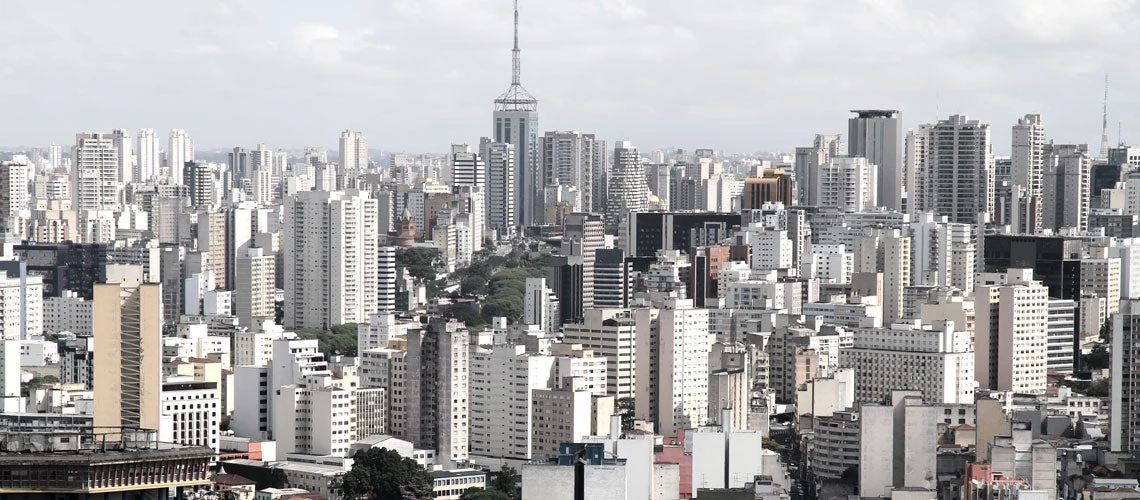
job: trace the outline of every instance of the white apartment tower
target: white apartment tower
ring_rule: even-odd
[[[366,322],[370,314],[376,312],[378,287],[378,202],[359,190],[327,192],[317,191],[300,192],[285,199],[283,241],[284,245],[285,325],[292,328],[328,328],[337,324]]]
[[[1111,379],[1110,428],[1109,443],[1111,451],[1140,452],[1140,407],[1135,404],[1137,391],[1140,391],[1140,351],[1130,347],[1140,344],[1140,300],[1126,300],[1121,305],[1121,311],[1113,316],[1112,327],[1111,363],[1110,367]]]
[[[532,399],[534,390],[548,389],[553,385],[555,372],[555,358],[551,356],[533,355],[525,352],[525,345],[498,345],[491,348],[477,348],[471,354],[470,391],[470,443],[473,456],[530,460],[532,445]]]
[[[236,284],[234,291],[234,308],[239,320],[239,325],[251,328],[267,319],[273,319],[275,315],[276,271],[276,255],[260,247],[251,247],[237,259],[235,272]]]
[[[72,208],[78,212],[87,211],[117,211],[119,207],[118,195],[120,188],[119,178],[120,160],[117,136],[111,134],[89,133],[76,134],[76,144],[73,151],[72,172],[71,178]]]
[[[1043,181],[1043,176],[1045,169],[1045,129],[1039,114],[1027,114],[1014,125],[1012,131],[1011,170],[1011,181],[1013,185],[1021,186],[1027,197],[1041,199],[1045,188]],[[1039,213],[1033,227],[1040,227],[1042,221]],[[1044,207],[1050,206],[1044,203]]]
[[[486,166],[486,186],[487,226],[492,230],[499,232],[500,236],[511,233],[519,224],[517,208],[516,173],[515,145],[509,143],[493,142],[487,138],[482,138],[480,145],[480,156],[484,159]]]
[[[867,163],[878,166],[878,182],[875,186],[877,204],[896,210],[902,210],[903,179],[904,175],[902,158],[903,146],[903,138],[897,110],[851,110],[858,115],[848,120],[848,155],[866,158]]]
[[[818,198],[818,205],[824,207],[835,207],[847,212],[863,212],[879,205],[878,194],[883,185],[879,178],[879,167],[862,157],[852,156],[832,156],[829,162],[819,167],[816,177],[815,193]]]
[[[930,127],[926,142],[926,153],[923,169],[927,184],[926,203],[929,210],[940,216],[946,216],[951,223],[975,224],[982,213],[992,213],[994,200],[994,164],[992,155],[989,126],[961,115],[954,115]]]
[[[638,212],[646,210],[647,198],[649,193],[648,186],[641,163],[641,158],[637,148],[628,141],[620,141],[615,144],[613,159],[613,165],[607,179],[607,196],[606,213],[607,225],[612,231],[621,228],[631,212]]]
[[[523,323],[529,325],[537,325],[550,334],[557,332],[559,324],[559,305],[557,297],[546,284],[546,278],[527,278],[525,283],[524,312]]]
[[[594,298],[596,250],[605,248],[605,222],[603,217],[597,214],[581,213],[571,213],[565,219],[562,251],[564,255],[573,256],[580,254],[583,260],[583,292],[582,303],[584,308],[594,307]]]
[[[1046,159],[1043,177],[1042,213],[1042,227],[1055,230],[1062,228],[1074,228],[1082,231],[1087,229],[1090,211],[1092,158],[1088,151],[1087,145],[1050,145],[1045,148]]]
[[[460,322],[433,317],[426,330],[415,329],[408,332],[406,363],[407,398],[406,414],[401,417],[394,412],[392,417],[403,420],[397,428],[404,428],[403,437],[413,442],[417,447],[436,450],[437,458],[447,464],[466,461],[469,451],[469,372],[470,366],[468,329]]]
[[[159,172],[161,165],[161,144],[158,136],[153,129],[140,129],[137,136],[136,159],[135,164],[131,178],[131,182],[148,182]]]
[[[0,224],[8,233],[21,234],[21,219],[25,220],[31,217],[30,205],[31,199],[29,188],[29,174],[32,167],[27,161],[0,161]]]
[[[1048,317],[1049,309],[1048,288],[1039,281],[1034,281],[1031,269],[1010,269],[1005,284],[980,285],[975,288],[976,324],[975,350],[976,356],[975,367],[980,388],[1034,394],[1043,394],[1047,384],[1048,354]]]
[[[367,140],[361,132],[346,130],[341,133],[339,141],[339,146],[340,162],[343,169],[347,171],[364,172],[368,167],[369,161],[369,157]]]
[[[397,289],[396,247],[385,246],[378,249],[377,283],[378,287],[376,313],[393,313],[396,309],[395,304]]]
[[[671,434],[682,428],[692,428],[704,425],[708,418],[708,398],[710,337],[709,330],[709,310],[702,308],[694,308],[691,299],[666,299],[659,308],[641,308],[632,310],[637,326],[635,341],[637,351],[642,357],[638,358],[635,366],[636,380],[635,413],[639,418],[654,422],[660,433]]]
[[[184,129],[175,129],[170,132],[169,141],[169,147],[167,151],[168,181],[172,184],[181,184],[183,181],[183,172],[186,162],[194,161],[195,157],[193,141]]]

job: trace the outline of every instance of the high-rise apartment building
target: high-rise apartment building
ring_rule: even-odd
[[[607,155],[605,141],[596,139],[594,135],[573,131],[548,131],[541,139],[542,172],[545,186],[570,186],[578,188],[581,198],[581,203],[573,209],[582,212],[592,212],[596,203],[595,181],[605,172]]]
[[[358,131],[345,130],[341,134],[339,141],[339,155],[341,166],[345,171],[363,172],[367,170],[369,163],[368,143],[364,135]]]
[[[879,173],[879,167],[860,156],[832,156],[829,162],[819,167],[815,175],[816,183],[814,193],[817,198],[817,205],[824,207],[835,207],[847,212],[862,212],[879,205],[878,192],[883,186]]]
[[[147,182],[153,179],[159,171],[161,167],[161,147],[159,137],[153,129],[140,129],[137,137],[136,158],[134,167],[131,178],[131,182]]]
[[[635,369],[636,385],[635,412],[638,417],[654,423],[659,432],[673,434],[677,429],[699,427],[708,421],[709,348],[709,310],[692,307],[692,299],[666,299],[659,307],[632,309],[637,327],[635,346],[639,354]]]
[[[396,309],[397,277],[396,254],[397,247],[386,246],[378,248],[377,283],[378,287],[376,313],[393,313]]]
[[[562,253],[568,256],[581,256],[583,261],[583,290],[582,303],[585,308],[594,307],[594,278],[595,272],[596,250],[601,249],[605,246],[605,221],[601,215],[589,213],[570,213],[565,220],[563,236]]]
[[[366,322],[370,314],[376,312],[378,287],[378,203],[366,193],[350,190],[329,192],[316,191],[300,192],[285,199],[283,236],[285,263],[285,325],[294,328],[328,328],[337,324]]]
[[[179,129],[175,129],[170,132],[167,154],[168,179],[170,183],[181,183],[184,177],[183,171],[187,162],[195,161],[195,152],[192,140],[185,130]]]
[[[1136,395],[1140,388],[1140,351],[1133,347],[1140,344],[1140,300],[1127,300],[1122,303],[1120,312],[1113,315],[1110,371],[1111,375],[1110,388],[1111,395],[1109,444],[1112,451],[1135,452],[1140,450],[1140,405],[1136,404],[1137,399]]]
[[[858,116],[848,119],[848,155],[866,158],[867,163],[877,166],[878,175],[875,200],[881,205],[896,210],[902,210],[903,179],[904,175],[902,156],[903,148],[903,136],[897,110],[851,110]]]
[[[976,224],[980,213],[992,213],[994,192],[994,166],[989,126],[961,115],[954,115],[931,126],[926,141],[926,152],[922,171],[925,177],[926,193],[926,209],[940,216],[945,216],[953,223]]]
[[[1049,318],[1048,288],[1034,278],[1032,269],[1010,269],[1004,282],[987,283],[976,287],[976,311],[975,366],[979,388],[1035,394],[1043,394],[1047,386]]]
[[[119,137],[113,134],[89,133],[76,134],[76,143],[72,156],[72,173],[71,177],[72,209],[78,212],[87,211],[116,211],[120,208],[118,195],[120,188],[119,176],[120,162]]]
[[[1026,196],[1032,199],[1041,199],[1045,191],[1044,177],[1046,160],[1045,155],[1045,129],[1039,114],[1027,114],[1014,125],[1012,130],[1011,181],[1014,185],[1019,186],[1023,189]],[[1037,214],[1034,227],[1040,227],[1041,217]]]
[[[641,162],[641,157],[637,148],[628,141],[620,141],[614,144],[613,165],[607,179],[607,192],[606,219],[607,227],[612,231],[616,231],[627,222],[632,212],[640,212],[645,210],[649,192]]]
[[[486,165],[486,186],[487,226],[501,236],[509,234],[519,223],[517,208],[519,194],[516,187],[516,177],[517,171],[515,149],[514,145],[509,143],[493,142],[487,138],[482,138],[480,145],[480,154]]]
[[[412,441],[417,447],[436,450],[437,461],[450,464],[466,461],[469,451],[469,387],[470,381],[469,332],[461,322],[433,317],[426,328],[409,330],[407,337],[406,374],[406,406],[403,414],[393,413],[392,418],[401,420],[395,429],[404,429],[399,437]]]
[[[276,266],[276,255],[261,247],[250,247],[245,254],[238,258],[235,271],[236,279],[234,294],[233,308],[241,326],[251,328],[262,321],[275,318]]]
[[[831,157],[841,154],[847,150],[840,135],[821,135],[816,135],[812,147],[796,147],[794,171],[798,195],[799,205],[816,205],[817,199],[814,189],[816,184],[815,177],[816,172],[819,167],[828,163]]]
[[[161,285],[154,283],[143,283],[141,268],[130,266],[112,266],[108,271],[108,282],[95,284],[93,305],[94,373],[94,399],[99,402],[95,410],[94,423],[96,428],[124,427],[156,430],[160,429],[160,409],[162,345],[162,312]]]
[[[1051,144],[1045,147],[1045,166],[1043,170],[1043,186],[1042,200],[1043,214],[1041,227],[1056,230],[1067,227],[1082,230],[1088,229],[1091,197],[1091,176],[1092,158],[1088,151],[1087,145],[1055,145]]]
[[[217,194],[220,190],[215,180],[215,175],[216,164],[198,162],[188,162],[183,171],[182,183],[185,187],[191,201],[191,205],[196,208],[209,208],[218,202]]]
[[[898,324],[876,328],[860,328],[855,330],[853,347],[840,349],[840,364],[855,369],[855,402],[870,404],[880,403],[889,398],[893,390],[913,390],[921,392],[923,401],[930,403],[972,404],[974,400],[974,354],[970,351],[969,334],[960,326],[948,321],[939,321],[932,325]]]
[[[31,198],[29,192],[29,175],[32,167],[27,160],[20,161],[0,161],[0,228],[9,234],[24,234],[23,228],[31,217]]]
[[[897,229],[879,228],[866,228],[863,235],[857,238],[854,250],[854,273],[882,273],[882,295],[879,300],[883,308],[883,324],[888,325],[903,317],[904,291],[912,282],[910,262],[912,258],[911,245],[911,237]]]

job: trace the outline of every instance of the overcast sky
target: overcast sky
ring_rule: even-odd
[[[1048,137],[1059,142],[1085,142],[1099,150],[1104,72],[1110,73],[1109,118],[1112,144],[1117,140],[1117,122],[1122,120],[1124,140],[1140,144],[1135,59],[1140,50],[1140,8],[1135,1],[1003,0],[908,1],[898,0],[521,0],[522,82],[538,98],[542,130],[569,129],[593,132],[609,140],[628,139],[645,150],[661,147],[710,147],[731,152],[784,151],[809,143],[816,132],[845,132],[849,108],[900,108],[906,128],[957,112],[992,124],[996,153],[1008,152],[1011,125],[1024,113],[1042,113]],[[474,142],[490,132],[492,100],[510,84],[511,0],[229,1],[82,1],[0,0],[0,145],[70,144],[76,131],[155,128],[164,138],[171,128],[186,128],[200,149],[264,143],[272,147],[335,146],[340,129],[362,129],[374,149],[443,153],[451,142]]]

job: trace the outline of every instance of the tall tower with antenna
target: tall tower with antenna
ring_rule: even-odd
[[[537,108],[538,102],[521,84],[521,68],[519,38],[519,18],[518,1],[514,0],[514,43],[512,51],[512,76],[511,83],[507,90],[494,100],[493,125],[493,140],[497,143],[508,143],[514,146],[517,172],[515,176],[518,196],[515,197],[516,208],[514,212],[519,219],[514,225],[530,225],[542,222],[543,206],[543,189],[539,163],[538,146],[539,129]]]
[[[1107,158],[1109,146],[1108,133],[1107,108],[1108,82],[1108,75],[1106,72],[1104,83],[1104,94],[1102,112],[1102,137],[1100,153],[1100,158]]]

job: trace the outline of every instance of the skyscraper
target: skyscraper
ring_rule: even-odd
[[[490,229],[504,235],[512,231],[518,224],[516,180],[516,148],[511,143],[493,142],[487,138],[482,138],[480,145],[480,154],[486,165],[486,186],[487,224]]]
[[[114,145],[118,152],[119,164],[118,168],[119,182],[124,185],[131,180],[133,173],[134,157],[130,132],[123,129],[115,129],[112,133],[114,140]]]
[[[168,166],[168,180],[172,183],[178,183],[182,182],[185,163],[194,160],[194,149],[192,140],[185,130],[179,129],[175,129],[171,131],[169,139],[169,147],[167,152]]]
[[[236,281],[233,308],[241,326],[250,328],[266,319],[273,319],[275,315],[275,307],[276,255],[264,248],[251,246],[237,259],[235,273]]]
[[[613,167],[609,175],[607,189],[606,220],[607,226],[612,232],[623,226],[628,219],[630,213],[644,211],[649,192],[641,162],[641,158],[637,148],[628,141],[620,141],[615,144],[613,159]]]
[[[119,176],[120,160],[117,139],[114,134],[88,133],[78,133],[76,137],[76,145],[73,151],[72,187],[73,208],[76,212],[106,210],[115,211],[119,210],[118,195],[120,187]]]
[[[1090,211],[1092,158],[1088,151],[1087,145],[1059,145],[1049,144],[1044,148],[1045,166],[1042,178],[1042,213],[1040,227],[1055,230],[1066,227],[1087,230]]]
[[[351,190],[330,192],[316,191],[300,192],[285,199],[283,237],[285,261],[284,269],[285,311],[284,324],[292,328],[328,328],[337,324],[366,322],[377,307],[378,279],[378,265],[377,202],[365,193]]]
[[[543,209],[540,205],[543,187],[538,154],[538,125],[537,101],[521,84],[520,75],[521,69],[518,30],[519,14],[516,0],[514,12],[514,46],[512,52],[512,80],[508,89],[494,100],[493,125],[493,138],[496,143],[511,143],[516,153],[516,211],[522,225],[530,225],[541,219]]]
[[[818,168],[815,175],[816,185],[814,189],[818,206],[825,207],[835,207],[847,212],[861,212],[886,203],[878,199],[878,192],[882,191],[884,180],[880,178],[880,168],[861,156],[844,156],[833,156],[830,161]]]
[[[138,133],[137,142],[135,166],[131,180],[133,182],[146,182],[152,179],[158,171],[160,167],[160,158],[161,146],[158,136],[153,129],[140,129]]]
[[[548,186],[572,186],[578,188],[581,198],[580,206],[574,207],[576,211],[589,212],[594,204],[594,178],[605,170],[605,141],[597,140],[594,135],[568,131],[548,131],[541,139],[542,168],[544,184]]]
[[[1043,177],[1045,161],[1045,130],[1039,114],[1027,114],[1012,127],[1011,159],[1011,182],[1015,185],[1020,186],[1027,197],[1040,199],[1044,193]],[[1035,216],[1034,227],[1040,227],[1042,222],[1039,211]]]
[[[848,121],[848,155],[865,157],[868,163],[878,166],[878,183],[877,192],[878,204],[896,210],[900,210],[903,187],[903,170],[902,156],[903,146],[901,129],[897,110],[851,110],[858,115]]]
[[[1044,393],[1047,385],[1048,301],[1048,288],[1034,278],[1032,269],[1010,269],[1006,281],[976,287],[976,308],[975,369],[980,388],[1034,394]]]
[[[367,141],[362,132],[346,130],[341,133],[339,141],[339,146],[340,162],[344,170],[362,172],[368,168],[369,158]]]
[[[94,424],[96,428],[126,427],[158,430],[160,423],[162,299],[159,283],[142,283],[142,268],[133,266],[113,266],[108,271],[108,283],[96,284],[94,290],[93,316],[94,350],[94,399],[100,402],[94,413]]]
[[[951,223],[975,224],[979,214],[992,212],[994,191],[994,164],[991,149],[989,126],[961,115],[953,115],[932,126],[928,137],[924,171],[928,182],[927,199],[928,210],[940,216],[946,216]]]

